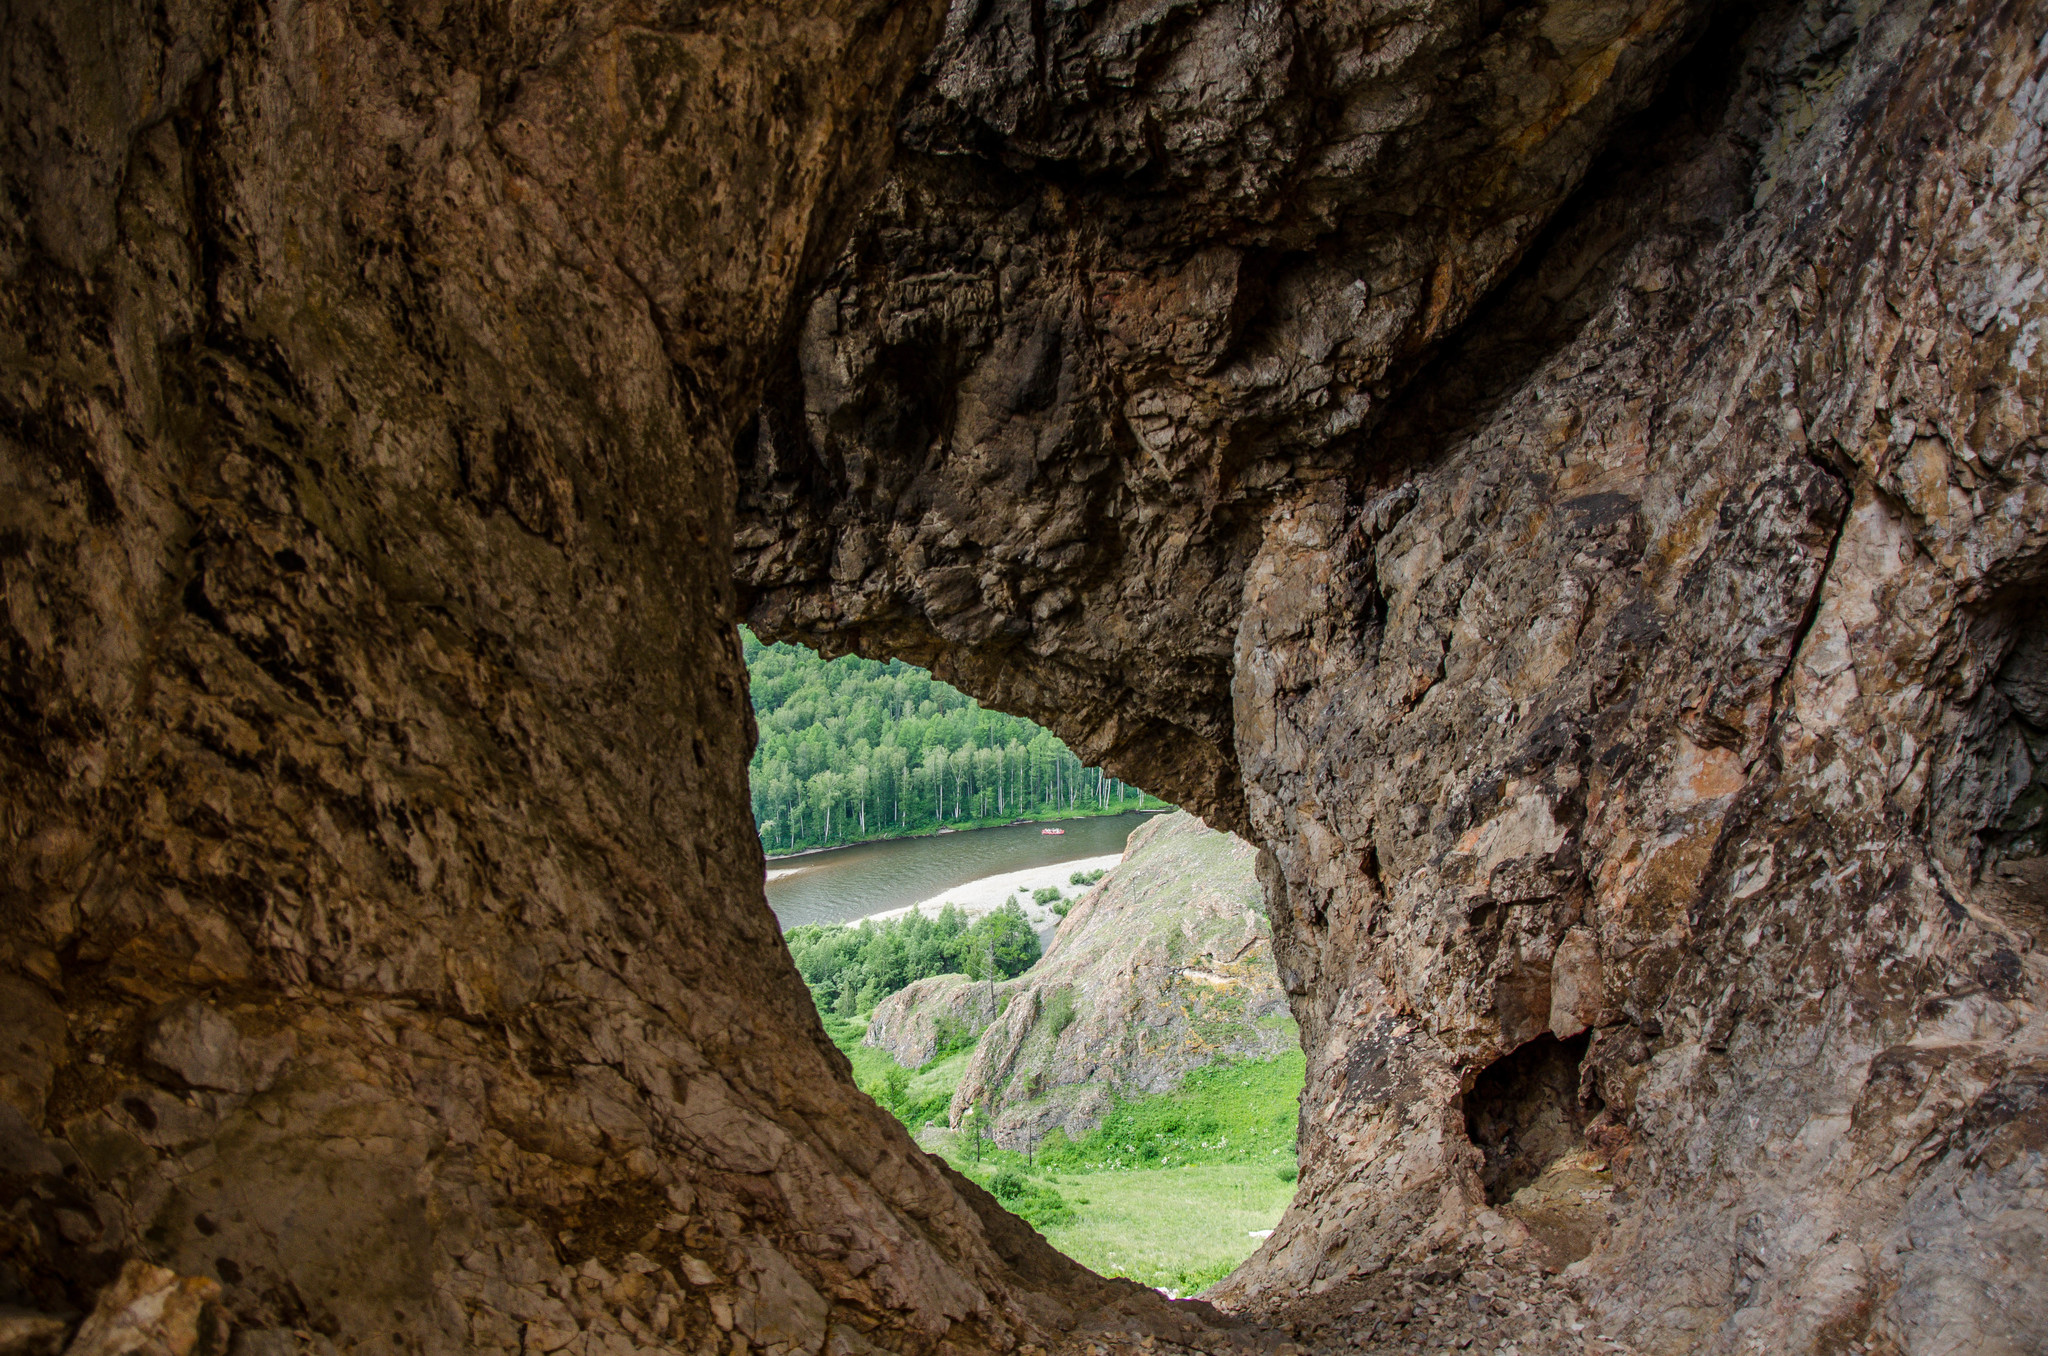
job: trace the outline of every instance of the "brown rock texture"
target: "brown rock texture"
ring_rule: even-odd
[[[2048,1308],[2044,839],[2048,837],[2048,487],[2042,467],[2044,9],[2032,0],[1706,5],[1703,0],[1097,0],[934,4],[196,0],[91,6],[22,0],[6,10],[0,266],[0,1311],[20,1342],[48,1347],[139,1263],[221,1286],[218,1316],[242,1351],[772,1352],[1250,1349],[1275,1337],[1084,1275],[927,1157],[852,1087],[777,943],[742,787],[750,732],[733,627],[919,661],[1256,844],[1277,959],[1309,1056],[1300,1199],[1223,1299],[1325,1322],[1343,1295],[1409,1306],[1388,1342],[1453,1331],[1417,1299],[1504,1302],[1487,1250],[1563,1263],[1573,1308],[1534,1287],[1527,1350],[1605,1335],[1630,1352],[2039,1352]],[[1603,1207],[1566,1220],[1563,1171],[1602,1180]]]
[[[1104,880],[1075,899],[1042,960],[1020,976],[993,984],[950,974],[921,979],[876,1004],[865,1039],[907,1068],[923,1067],[943,1049],[973,1042],[951,1103],[949,1120],[957,1128],[968,1108],[977,1108],[999,1144],[1016,1149],[1034,1145],[1055,1127],[1076,1138],[1096,1126],[1117,1097],[1140,1097],[1177,1088],[1188,1072],[1221,1060],[1270,1058],[1299,1039],[1278,979],[1251,846],[1184,813],[1171,813],[1133,831],[1122,860]]]
[[[1221,1291],[1238,1308],[1338,1290],[1395,1265],[1452,1277],[1493,1235],[1574,1270],[1588,1326],[1632,1351],[2039,1351],[2048,1340],[2043,819],[2048,487],[2041,460],[2044,98],[2038,5],[1810,4],[1735,12],[1556,4],[1501,11],[1191,4],[1051,10],[958,5],[901,130],[898,166],[812,299],[795,354],[739,455],[741,597],[762,633],[920,659],[980,696],[1047,721],[1086,755],[1259,841],[1276,947],[1309,1055],[1301,1194],[1277,1233]]]
[[[1615,120],[1647,99],[1698,15],[1680,0],[1574,0],[1507,11],[1463,0],[1402,6],[1192,0],[1041,9],[1027,0],[955,5],[900,134],[899,166],[807,308],[795,359],[773,383],[766,413],[740,448],[739,572],[755,625],[831,649],[857,645],[914,659],[998,705],[1056,724],[1083,759],[1146,769],[1148,788],[1237,830],[1246,824],[1232,727],[1233,639],[1261,523],[1299,486],[1344,474],[1387,396],[1512,266],[1583,176]]]
[[[927,1156],[850,1084],[777,940],[743,783],[752,731],[733,619],[730,445],[791,322],[790,302],[889,147],[889,111],[940,27],[935,4],[36,4],[9,6],[0,232],[0,1093],[0,1306],[27,1351],[118,1297],[116,1318],[72,1336],[73,1351],[185,1349],[119,1288],[145,1263],[211,1288],[240,1352],[755,1352],[1016,1350],[1120,1293],[1071,1266]]]

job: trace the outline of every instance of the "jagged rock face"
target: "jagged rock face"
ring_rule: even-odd
[[[1005,0],[956,6],[901,135],[901,164],[808,309],[795,360],[740,452],[739,573],[755,626],[832,650],[854,646],[913,659],[1003,707],[1055,723],[1084,759],[1143,770],[1150,788],[1235,829],[1244,825],[1229,698],[1241,587],[1266,517],[1292,487],[1343,473],[1383,399],[1514,261],[1583,174],[1613,119],[1643,101],[1696,11],[1672,0],[1576,0],[1510,9],[1452,0],[1403,6],[1186,2],[1042,7]]]
[[[1118,1099],[1171,1091],[1192,1070],[1222,1060],[1271,1058],[1298,1039],[1278,977],[1250,844],[1207,828],[1191,814],[1163,815],[1133,831],[1123,859],[1107,878],[1077,899],[1043,959],[1024,974],[993,985],[947,974],[918,981],[877,1004],[865,1040],[909,1069],[925,1065],[944,1048],[975,1042],[954,1092],[949,1118],[956,1128],[970,1108],[977,1108],[999,1144],[1016,1148],[1034,1145],[1055,1127],[1075,1138],[1094,1128]]]
[[[1210,830],[1191,815],[1173,813],[1134,830],[1123,861],[1110,876],[1074,904],[1043,961],[1009,984],[1007,1000],[981,1037],[955,1091],[950,1114],[955,1126],[970,1107],[979,1107],[999,1142],[1012,1147],[1034,1144],[1054,1127],[1077,1139],[1098,1124],[1115,1100],[1170,1091],[1192,1070],[1222,1059],[1270,1058],[1296,1039],[1274,965],[1270,928],[1261,911],[1253,848],[1233,836]]]
[[[2039,8],[1788,5],[1690,30],[1685,13],[1549,6],[1469,19],[1298,11],[1202,6],[1069,10],[1035,28],[1001,5],[958,7],[903,130],[904,158],[810,306],[796,361],[740,455],[742,598],[763,633],[921,659],[986,698],[1037,716],[1114,769],[1260,841],[1277,950],[1309,1053],[1301,1196],[1224,1297],[1250,1305],[1476,1241],[1487,1192],[1527,1176],[1488,1167],[1522,1122],[1566,1125],[1615,1182],[1610,1214],[1574,1251],[1608,1330],[1637,1350],[2035,1350],[2048,1307],[2044,987],[2042,592],[2048,581],[2048,486],[2041,461],[2043,96]],[[1563,1050],[1578,1082],[1503,1076],[1514,1051]],[[1569,49],[1576,80],[1548,88],[1516,56]],[[1508,130],[1471,138],[1469,94]]]
[[[941,1052],[978,1038],[999,1013],[1005,986],[973,980],[963,974],[943,974],[919,979],[876,1004],[862,1043],[885,1052],[903,1068],[918,1069],[932,1062]]]
[[[1103,1290],[938,1166],[850,1084],[777,940],[746,805],[750,721],[733,619],[730,441],[755,405],[800,277],[830,250],[834,217],[888,149],[888,110],[939,30],[935,5],[313,4],[17,5],[7,16],[7,141],[0,155],[0,822],[7,836],[0,946],[0,1306],[58,1315],[57,1339],[138,1258],[187,1277],[170,1288],[218,1309],[247,1351],[472,1351],[1015,1349]]]
[[[1190,1321],[1094,1284],[929,1160],[851,1086],[777,946],[744,805],[747,717],[731,623],[740,600],[764,633],[915,658],[1259,843],[1277,955],[1310,1053],[1301,1199],[1228,1295],[1259,1303],[1467,1238],[1487,1192],[1541,1167],[1509,1148],[1518,1123],[1570,1126],[1610,1165],[1616,1215],[1579,1266],[1609,1328],[1640,1350],[2036,1350],[2048,1297],[2043,1189],[2043,586],[2040,5],[1787,4],[1720,22],[1681,2],[1128,4],[356,6],[24,6],[9,14],[0,385],[0,795],[9,850],[0,913],[2,1305],[77,1314],[138,1259],[172,1269],[199,1343],[216,1305],[253,1350],[1013,1350],[1101,1305],[1186,1340]],[[1532,1105],[1562,1080],[1498,1066],[1541,1040],[1583,1054],[1572,1114]],[[838,229],[894,136],[898,164],[840,250]]]

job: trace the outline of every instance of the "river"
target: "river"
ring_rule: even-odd
[[[1058,821],[1064,835],[1044,835],[1036,823],[863,844],[769,861],[768,901],[784,929],[806,923],[841,923],[914,904],[984,877],[1121,852],[1129,833],[1156,814],[1134,813]]]

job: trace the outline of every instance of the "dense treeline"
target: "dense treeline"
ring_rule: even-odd
[[[754,816],[765,847],[775,853],[949,827],[1158,807],[1163,803],[1082,763],[1055,736],[1030,721],[989,710],[917,667],[850,656],[827,662],[808,649],[788,644],[767,645],[741,630],[760,739],[750,770]]]
[[[1009,979],[1029,969],[1041,955],[1040,943],[1020,907],[1012,900],[970,923],[949,903],[931,918],[916,910],[898,920],[861,922],[858,926],[800,925],[784,934],[792,956],[821,1010],[844,1016],[870,1011],[879,1000],[922,978],[956,972],[974,979]]]

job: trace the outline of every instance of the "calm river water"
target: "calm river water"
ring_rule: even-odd
[[[905,907],[982,877],[1121,852],[1131,831],[1156,815],[1135,813],[1059,821],[1065,835],[1043,835],[1039,824],[1014,825],[924,837],[876,842],[770,861],[767,899],[784,928],[810,923],[843,923],[878,912]]]

